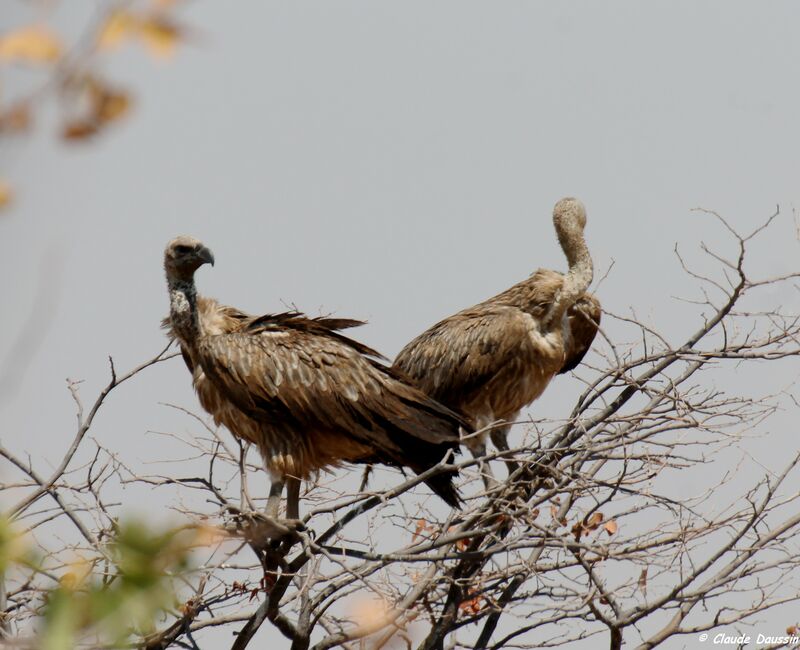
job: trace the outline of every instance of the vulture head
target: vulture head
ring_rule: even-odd
[[[544,321],[545,326],[554,325],[558,328],[565,313],[581,296],[588,289],[593,277],[593,263],[584,238],[584,231],[587,221],[586,208],[577,198],[564,198],[556,203],[553,213],[553,221],[560,244],[569,264],[569,270],[565,276],[560,290],[554,300]]]
[[[583,232],[587,221],[585,208],[582,202],[574,198],[563,198],[555,205],[553,213],[553,222],[562,247],[568,246],[576,240],[583,240]]]
[[[563,198],[555,206],[553,212],[553,221],[560,244],[567,258],[571,270],[577,265],[584,261],[584,266],[591,266],[591,261],[584,237],[584,231],[587,221],[586,210],[582,202],[574,198]]]
[[[164,259],[164,265],[167,276],[177,280],[190,280],[197,269],[205,263],[214,264],[214,257],[211,251],[200,241],[190,236],[179,236],[169,242],[165,250]]]

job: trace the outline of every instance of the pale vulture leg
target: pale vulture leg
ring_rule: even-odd
[[[292,476],[284,476],[270,470],[265,463],[265,468],[271,480],[270,490],[265,513],[267,517],[273,520],[291,528],[298,524],[299,516],[299,507],[300,479]],[[281,519],[280,514],[281,498],[284,486],[286,486],[286,511],[285,518]]]
[[[494,476],[488,461],[481,460],[486,454],[486,445],[484,441],[480,441],[479,443],[473,443],[469,448],[471,453],[476,460],[479,460],[478,465],[478,469],[486,489],[489,490],[498,484]]]
[[[494,476],[492,470],[488,461],[480,459],[486,456],[486,443],[488,436],[487,432],[483,432],[471,440],[467,446],[475,459],[479,460],[478,467],[481,477],[487,490],[491,489],[497,485],[497,481]],[[478,417],[476,423],[476,430],[480,430],[492,423],[494,419],[487,417]]]
[[[284,485],[284,481],[282,478],[272,480],[266,508],[266,512],[267,516],[273,519],[278,519],[281,497]]]

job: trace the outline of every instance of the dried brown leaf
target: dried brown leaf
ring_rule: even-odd
[[[129,96],[122,92],[107,91],[99,97],[95,104],[94,109],[96,119],[101,122],[105,123],[117,120],[126,115],[129,110],[131,102]]]
[[[32,118],[30,108],[28,104],[22,103],[8,109],[4,112],[0,112],[0,133],[18,133],[26,131],[31,126]]]
[[[180,607],[180,611],[183,616],[188,618],[192,618],[197,615],[198,607],[198,599],[194,598],[190,598]]]
[[[65,140],[72,141],[79,141],[86,140],[98,132],[98,125],[95,121],[87,120],[76,120],[65,124],[62,130],[62,136]]]
[[[482,596],[478,594],[461,602],[459,605],[460,610],[467,614],[474,615],[478,614],[483,608],[484,600]],[[470,595],[475,593],[475,589],[470,589],[468,593]]]
[[[13,193],[9,184],[4,180],[0,178],[0,210],[6,207],[12,202]]]
[[[427,522],[423,519],[419,519],[416,524],[416,527],[412,537],[412,543],[414,543],[421,537],[423,532],[427,530],[428,526]]]
[[[593,531],[597,529],[604,520],[604,515],[600,512],[595,512],[585,521],[584,526],[587,531]]]
[[[463,538],[456,541],[455,543],[457,550],[462,552],[467,550],[471,542],[471,538]],[[456,528],[455,526],[451,526],[447,532],[449,533],[455,530]]]

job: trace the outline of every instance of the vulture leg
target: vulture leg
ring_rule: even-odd
[[[490,435],[492,442],[498,451],[503,452],[508,452],[510,448],[509,447],[507,438],[511,427],[510,423],[503,426],[493,429]],[[507,471],[509,476],[519,467],[518,463],[509,456],[504,456],[504,461],[507,467]]]
[[[273,478],[265,512],[267,518],[271,520],[267,533],[267,538],[271,540],[273,547],[277,548],[276,544],[280,544],[287,534],[291,536],[291,532],[303,527],[299,519],[299,501],[300,479],[288,476],[279,479]],[[287,491],[286,518],[280,518],[280,503],[284,485]]]
[[[489,463],[485,458],[487,452],[486,448],[487,432],[481,432],[467,445],[471,453],[478,462],[478,468],[485,487],[488,492],[499,483],[495,478]],[[485,427],[491,425],[494,420],[487,417],[477,417],[476,431],[479,431]]]
[[[477,466],[485,487],[487,491],[497,485],[497,481],[494,476],[488,461],[482,460],[486,454],[486,443],[482,441],[479,443],[473,443],[469,449],[474,458],[479,461]]]
[[[286,479],[287,493],[286,518],[288,520],[299,520],[299,501],[300,487],[301,483],[300,479],[289,475]]]
[[[273,519],[279,519],[279,514],[280,502],[284,484],[283,478],[273,478],[267,503],[266,510],[267,516]]]

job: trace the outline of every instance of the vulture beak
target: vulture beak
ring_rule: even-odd
[[[198,257],[205,263],[210,263],[213,267],[215,262],[213,254],[210,249],[202,245],[197,251]]]

